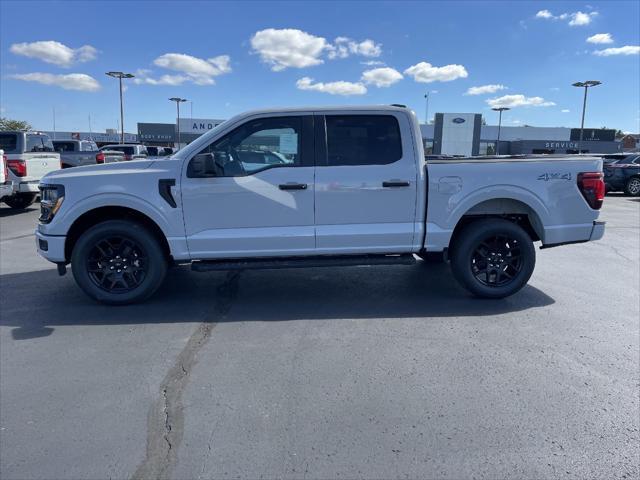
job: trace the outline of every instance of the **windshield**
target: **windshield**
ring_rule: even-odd
[[[15,153],[17,149],[17,134],[5,133],[0,134],[0,149],[4,150],[5,153]]]

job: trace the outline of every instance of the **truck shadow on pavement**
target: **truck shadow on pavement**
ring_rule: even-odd
[[[500,300],[474,299],[454,281],[447,264],[427,265],[419,263],[413,266],[332,268],[314,269],[196,273],[185,267],[172,268],[160,290],[145,303],[119,307],[101,305],[86,297],[75,284],[70,273],[61,278],[52,270],[3,275],[0,279],[1,326],[10,326],[13,339],[22,340],[45,337],[53,333],[55,327],[121,325],[204,322],[216,323],[250,321],[257,322],[303,320],[407,318],[466,317],[501,315],[554,304],[554,300],[545,293],[530,285],[511,297]]]

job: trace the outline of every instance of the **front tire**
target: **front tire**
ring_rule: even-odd
[[[628,196],[640,196],[640,177],[631,177],[627,182],[625,186],[624,193]]]
[[[533,272],[535,264],[535,250],[531,239],[524,229],[512,222],[501,219],[486,219],[472,222],[456,235],[455,243],[452,247],[451,262],[452,272],[459,283],[474,295],[483,298],[504,298],[517,292],[527,283]]]
[[[114,305],[123,305],[142,301],[150,297],[161,285],[165,277],[167,269],[167,260],[158,241],[153,234],[140,224],[132,221],[110,220],[95,225],[82,234],[73,248],[71,263],[73,275],[80,288],[90,297],[102,303]]]
[[[38,194],[32,193],[17,193],[15,194],[4,198],[3,201],[10,207],[14,209],[24,209],[28,207],[33,204]]]

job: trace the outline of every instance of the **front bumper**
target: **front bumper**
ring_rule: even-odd
[[[55,263],[66,263],[65,252],[65,246],[66,236],[43,235],[39,230],[35,230],[35,240],[38,253],[43,257],[48,260]]]

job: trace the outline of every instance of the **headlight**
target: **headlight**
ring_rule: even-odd
[[[39,187],[41,194],[41,200],[40,204],[41,208],[41,213],[39,219],[40,222],[45,224],[50,222],[60,208],[65,198],[65,191],[63,185],[45,184],[41,184]]]

